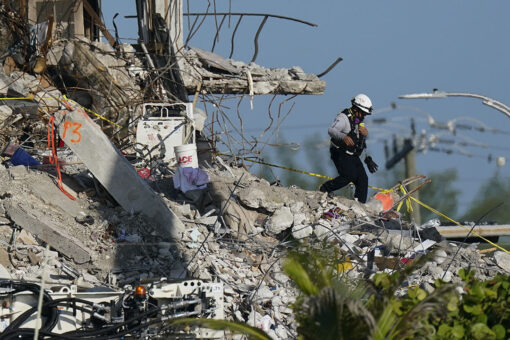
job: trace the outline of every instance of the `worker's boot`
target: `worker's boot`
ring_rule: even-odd
[[[323,184],[319,187],[319,191],[324,192],[322,193],[327,193],[328,197],[328,198],[332,199],[331,198],[335,197],[335,196],[334,192],[328,192],[327,189],[326,189],[324,184]]]

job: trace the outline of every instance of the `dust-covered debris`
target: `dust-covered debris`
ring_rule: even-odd
[[[206,168],[212,180],[206,188],[197,192],[198,200],[192,200],[176,190],[163,178],[150,184],[155,188],[159,187],[165,201],[186,226],[182,240],[174,243],[162,240],[140,215],[133,215],[117,206],[110,198],[98,195],[80,196],[90,188],[74,185],[79,198],[73,202],[64,196],[52,181],[54,174],[45,171],[29,170],[24,167],[13,167],[0,171],[2,217],[7,223],[0,227],[4,252],[0,263],[11,277],[37,281],[41,272],[41,260],[50,255],[51,279],[60,282],[78,283],[82,287],[104,284],[119,287],[153,277],[189,277],[223,282],[225,289],[225,314],[227,319],[250,322],[258,327],[271,320],[276,324],[267,329],[274,338],[292,339],[296,336],[294,318],[289,307],[296,297],[297,292],[282,270],[282,261],[289,246],[299,246],[299,242],[312,243],[327,239],[353,260],[353,269],[345,273],[352,278],[360,278],[377,272],[398,270],[423,253],[419,247],[426,245],[408,225],[400,230],[388,230],[377,223],[378,217],[370,214],[361,203],[338,197],[331,199],[326,194],[294,188],[273,187],[240,168],[231,168],[234,177],[226,170]],[[444,240],[428,248],[436,250],[434,259],[408,278],[409,284],[432,284],[437,279],[459,283],[460,279],[455,275],[460,268],[474,268],[481,280],[506,271],[501,253],[481,255],[475,247],[463,247]],[[77,260],[39,235],[33,234],[29,227],[20,222],[10,208],[15,203],[30,207],[30,213],[54,220],[52,227],[73,236],[77,245],[82,245],[90,255],[90,261]],[[249,229],[231,229],[227,221],[225,205],[235,203],[238,208],[235,212],[237,217],[248,215],[264,217],[244,220]],[[269,199],[277,191],[288,199],[281,201],[279,208]],[[251,190],[263,192],[256,204],[245,195]],[[83,177],[85,173],[77,171],[69,179]],[[54,250],[48,254],[43,251],[47,243]],[[370,253],[374,253],[374,261],[367,260]],[[216,201],[211,197],[224,197]]]

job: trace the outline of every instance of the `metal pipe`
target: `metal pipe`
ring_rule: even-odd
[[[202,299],[198,298],[190,300],[185,300],[171,303],[161,306],[161,309],[173,309],[180,308],[191,305],[201,303],[202,301]]]

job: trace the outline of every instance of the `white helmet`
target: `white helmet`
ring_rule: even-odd
[[[368,115],[370,115],[372,111],[372,103],[370,99],[367,95],[363,94],[358,94],[351,100],[351,104],[357,107],[367,114]]]

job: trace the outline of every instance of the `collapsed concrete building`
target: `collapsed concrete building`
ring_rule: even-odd
[[[117,317],[128,321],[130,315],[117,301],[126,301],[126,310],[138,310],[136,295],[145,289],[161,310],[172,310],[166,314],[150,315],[160,319],[193,316],[241,321],[263,329],[274,339],[295,339],[296,324],[290,307],[298,293],[281,269],[286,250],[303,242],[310,244],[326,242],[339,249],[351,266],[343,274],[353,279],[399,270],[414,257],[436,248],[436,258],[410,277],[408,283],[430,289],[436,278],[459,283],[458,268],[475,268],[479,279],[510,271],[510,255],[503,252],[484,252],[447,241],[439,234],[433,221],[420,226],[402,220],[398,212],[381,215],[381,207],[373,200],[365,205],[352,200],[298,188],[275,186],[247,171],[236,159],[217,155],[203,123],[208,118],[198,112],[188,115],[188,94],[321,94],[326,84],[315,75],[305,73],[299,67],[275,69],[239,62],[196,48],[185,49],[178,43],[158,54],[158,46],[176,41],[181,30],[155,11],[147,12],[152,2],[136,1],[142,42],[136,46],[119,43],[110,35],[107,43],[97,40],[105,29],[99,18],[99,1],[74,1],[72,25],[53,25],[49,21],[65,21],[55,8],[56,18],[40,16],[33,24],[47,23],[42,40],[30,41],[29,25],[22,23],[43,5],[62,3],[39,1],[16,2],[0,6],[3,66],[0,70],[0,123],[2,154],[0,174],[0,276],[9,283],[2,286],[1,330],[13,335],[19,329],[35,329],[35,316],[21,324],[11,313],[12,309],[29,310],[36,299],[35,293],[21,302],[12,296],[29,289],[19,284],[43,284],[54,296],[82,297],[100,291],[94,316],[111,325]],[[197,142],[200,168],[208,179],[200,185],[176,186],[175,178],[180,175],[177,157],[163,139],[171,134],[158,131],[159,143],[137,147],[136,131],[141,121],[151,122],[143,109],[165,109],[178,124],[172,126],[179,134],[174,146]],[[162,331],[148,326],[136,335],[153,336],[164,334],[178,338],[184,334],[200,338],[223,338],[223,333],[182,329]],[[74,334],[84,325],[70,311],[74,324],[56,328],[45,325],[41,331]],[[148,27],[166,27],[159,36]],[[158,127],[168,117],[156,116]],[[161,71],[162,64],[174,66]],[[157,106],[170,103],[179,106]]]

